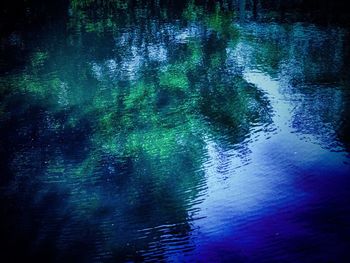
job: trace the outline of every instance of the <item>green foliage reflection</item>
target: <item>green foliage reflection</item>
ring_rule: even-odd
[[[240,72],[231,73],[228,68],[226,49],[234,44],[240,36],[232,23],[232,14],[217,6],[212,13],[205,14],[202,7],[190,3],[182,14],[186,23],[180,25],[170,18],[164,24],[145,17],[145,8],[135,9],[135,13],[125,12],[131,7],[129,1],[72,1],[68,27],[69,35],[57,36],[64,38],[63,44],[44,43],[33,52],[23,70],[2,78],[8,88],[3,111],[10,111],[16,106],[15,97],[20,96],[33,119],[23,123],[23,110],[8,117],[20,120],[14,128],[20,130],[31,140],[23,151],[16,155],[16,168],[19,173],[29,173],[26,162],[40,159],[39,171],[35,170],[32,180],[39,180],[44,186],[54,186],[57,193],[65,193],[66,198],[61,213],[65,211],[78,222],[89,220],[84,227],[90,230],[100,237],[109,236],[105,249],[116,255],[124,254],[126,244],[130,242],[139,249],[147,247],[149,243],[162,238],[161,233],[156,233],[142,241],[135,241],[135,231],[158,226],[162,224],[179,225],[180,231],[186,233],[190,232],[188,206],[198,197],[205,177],[203,166],[207,157],[207,141],[211,140],[225,149],[243,141],[248,135],[252,124],[258,122],[267,122],[269,118],[268,103],[260,93],[245,82]],[[192,23],[197,33],[193,34],[185,26]],[[110,7],[117,12],[102,12]]]

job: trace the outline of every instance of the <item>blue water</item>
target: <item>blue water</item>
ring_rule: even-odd
[[[155,15],[146,8],[136,8],[132,14],[125,11],[106,17],[93,16],[81,6],[70,5],[68,18],[35,30],[17,31],[1,39],[0,113],[1,157],[1,258],[11,256],[13,260],[32,260],[50,262],[140,262],[348,262],[350,239],[350,206],[349,111],[350,99],[348,30],[340,26],[322,26],[310,23],[238,22],[232,14],[223,10],[206,11],[190,4],[179,16],[172,17],[166,7]]]

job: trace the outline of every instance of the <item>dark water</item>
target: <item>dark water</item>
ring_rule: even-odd
[[[152,4],[130,7],[122,1],[103,1],[99,4],[89,1],[71,1],[62,17],[30,27],[10,30],[1,38],[0,55],[0,108],[1,258],[39,262],[117,262],[132,261],[205,262],[350,262],[350,160],[349,119],[350,93],[349,70],[349,33],[346,27],[336,24],[322,25],[315,23],[273,19],[273,12],[265,12],[261,19],[242,21],[242,15],[223,5],[206,6],[189,3],[180,7]],[[248,12],[243,17],[257,16]]]

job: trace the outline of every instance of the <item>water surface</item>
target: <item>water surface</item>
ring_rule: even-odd
[[[306,22],[239,21],[237,13],[218,4],[209,10],[192,2],[177,10],[164,6],[140,5],[131,9],[117,0],[112,7],[73,0],[67,9],[67,16],[40,27],[13,31],[1,39],[0,80],[1,228],[2,257],[50,262],[123,262],[127,261],[212,262],[344,262],[349,258],[350,217],[349,112],[350,98],[348,68],[349,34],[346,28],[336,25],[323,26]]]

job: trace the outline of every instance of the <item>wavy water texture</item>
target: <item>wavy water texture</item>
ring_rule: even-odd
[[[15,260],[28,259],[49,262],[151,262],[158,261],[181,262],[328,262],[338,261],[347,256],[350,210],[349,201],[349,93],[348,62],[346,56],[349,32],[340,26],[322,27],[312,23],[235,22],[239,15],[225,1],[204,5],[194,1],[173,6],[160,3],[136,1],[70,1],[66,17],[48,24],[39,29],[13,32],[1,40],[0,78],[1,194],[1,240],[4,258],[10,256]]]

